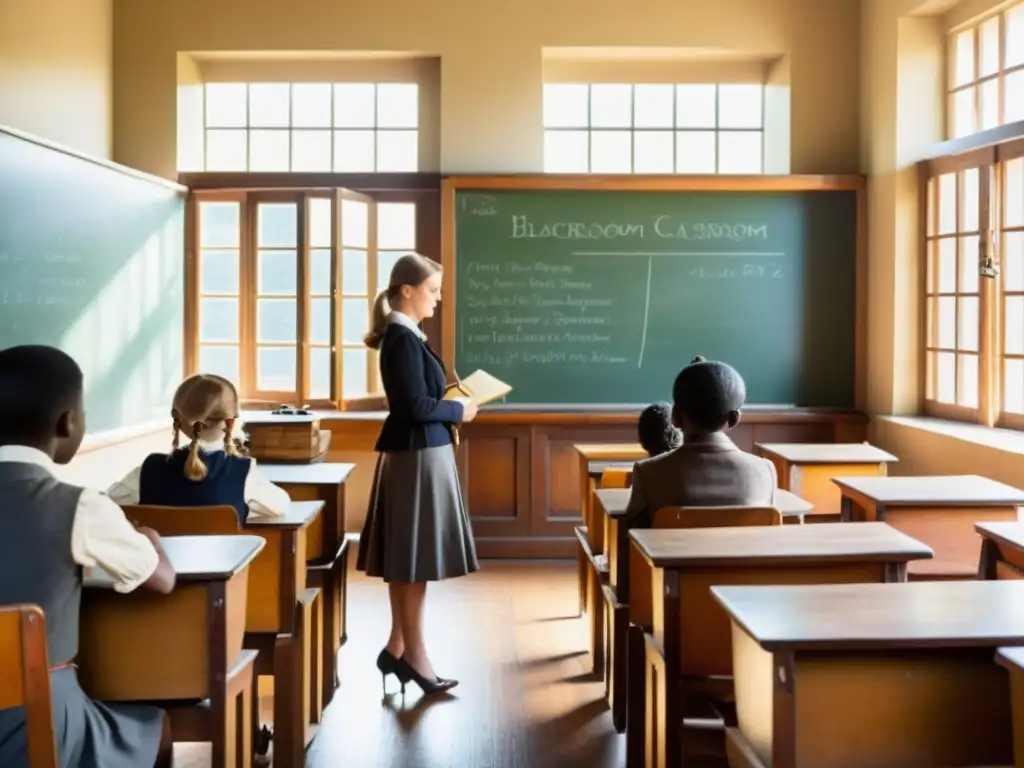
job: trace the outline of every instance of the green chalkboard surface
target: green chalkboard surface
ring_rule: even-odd
[[[856,191],[689,192],[457,189],[455,200],[455,262],[456,370],[464,376],[481,367],[515,387],[508,403],[642,403],[669,398],[674,375],[696,354],[732,363],[746,377],[749,403],[842,408],[854,406],[854,361],[857,204]]]
[[[56,345],[76,358],[85,374],[88,433],[95,434],[167,416],[171,394],[183,375],[184,194],[180,188],[115,166],[90,160],[3,129],[0,133],[0,348],[29,343]]]

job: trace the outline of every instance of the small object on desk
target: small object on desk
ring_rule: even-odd
[[[300,407],[295,407],[288,404],[281,404],[278,408],[272,411],[272,415],[310,415],[309,405],[305,404]]]

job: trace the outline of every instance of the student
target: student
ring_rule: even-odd
[[[114,577],[114,590],[126,594],[142,586],[166,594],[175,586],[175,574],[153,530],[133,527],[118,506],[99,492],[66,484],[56,478],[56,465],[70,462],[84,437],[83,376],[77,364],[63,352],[46,346],[17,346],[0,351],[0,604],[39,604],[45,615],[54,729],[60,765],[79,768],[134,768],[171,765],[171,746],[165,713],[153,706],[92,702],[80,688],[74,660],[77,656],[83,567],[100,566]],[[29,768],[24,709],[0,709],[0,767]]]
[[[649,457],[654,457],[675,449],[682,443],[682,433],[672,422],[671,407],[666,403],[655,403],[646,407],[639,416],[637,427],[639,443]]]
[[[673,387],[672,421],[682,432],[682,445],[667,453],[637,462],[634,467],[631,491],[626,516],[636,519],[636,525],[649,525],[652,513],[665,506],[729,506],[774,504],[777,479],[775,467],[769,460],[741,451],[725,433],[737,425],[746,394],[744,381],[736,370],[723,362],[710,362],[698,357],[678,374]]]
[[[238,415],[238,397],[234,384],[217,375],[197,374],[186,379],[177,389],[172,402],[173,436],[171,454],[150,454],[141,465],[108,490],[110,497],[119,504],[138,504],[191,507],[196,506],[229,505],[234,507],[241,521],[281,517],[289,510],[290,502],[287,492],[266,480],[253,459],[242,455],[234,439]],[[180,432],[189,438],[188,446],[180,447]]]

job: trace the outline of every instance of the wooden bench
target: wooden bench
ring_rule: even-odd
[[[0,708],[25,707],[27,749],[31,768],[58,768],[59,764],[53,724],[45,618],[41,609],[37,605],[19,604],[0,607]]]
[[[253,728],[255,707],[254,670],[257,651],[243,650],[250,566],[264,548],[265,540],[256,536],[170,536],[161,542],[178,576],[175,590],[166,596],[141,588],[126,595],[115,593],[111,576],[100,569],[88,569],[83,581],[78,663],[80,684],[87,695],[96,700],[156,702],[170,713],[173,740],[211,742],[214,766],[250,767],[252,763]]]

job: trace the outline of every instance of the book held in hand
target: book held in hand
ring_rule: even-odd
[[[501,399],[512,391],[512,387],[480,369],[468,376],[448,386],[445,393],[445,399],[452,400],[466,398],[479,406]]]

